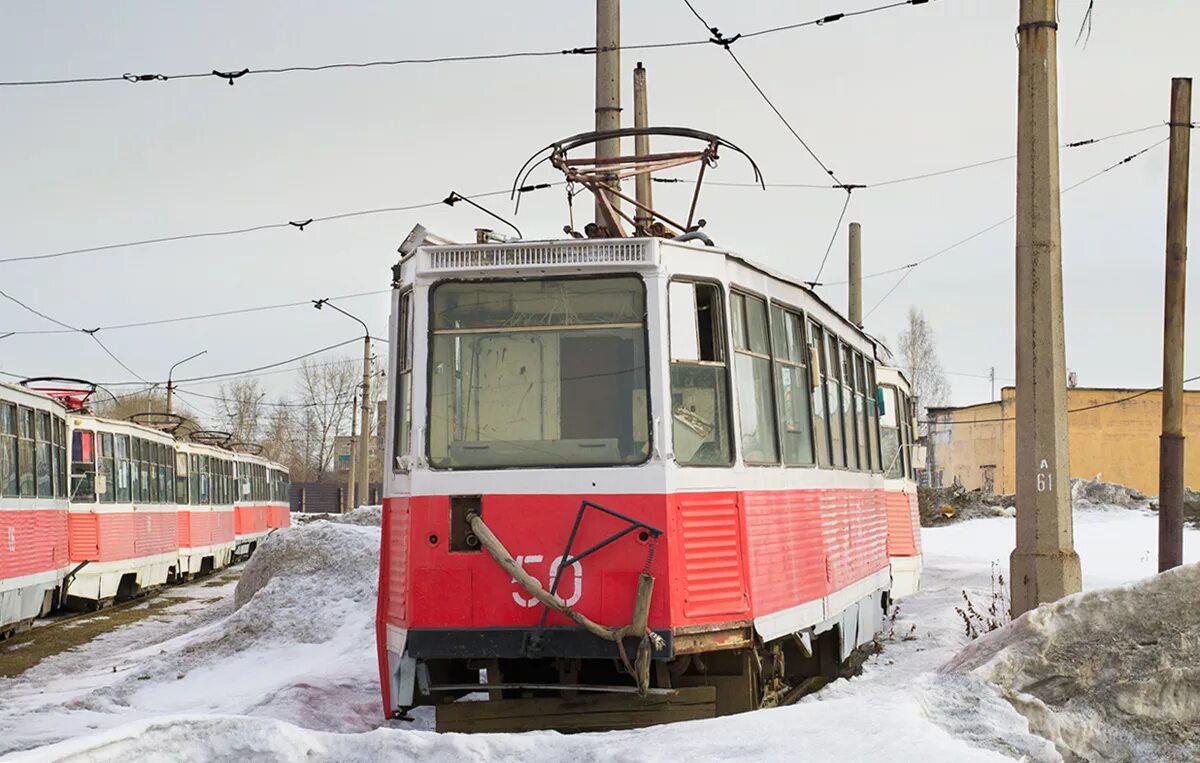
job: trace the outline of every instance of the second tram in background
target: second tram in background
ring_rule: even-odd
[[[263,458],[226,447],[179,440],[163,430],[133,422],[106,419],[83,412],[75,390],[39,390],[0,383],[0,637],[60,607],[95,608],[170,583],[225,567],[237,558],[248,556],[271,530],[289,526],[286,469]]]

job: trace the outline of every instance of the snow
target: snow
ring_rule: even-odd
[[[235,596],[232,585],[202,592],[222,599],[213,605],[190,605],[182,615],[123,627],[80,649],[47,660],[18,678],[0,681],[0,754],[22,749],[4,760],[125,761],[157,756],[179,761],[306,759],[311,761],[400,760],[660,761],[701,760],[897,761],[909,752],[924,761],[1063,760],[1052,742],[1030,732],[1030,723],[991,681],[1003,678],[999,665],[1017,665],[1016,656],[1036,649],[1028,634],[1002,642],[986,636],[966,651],[977,659],[944,669],[970,642],[954,607],[962,605],[964,589],[977,604],[987,603],[994,573],[1005,574],[1014,536],[1014,519],[995,516],[924,530],[925,571],[922,593],[903,599],[880,652],[856,679],[838,681],[794,706],[635,731],[565,736],[550,732],[508,735],[433,734],[427,710],[412,725],[380,719],[373,622],[379,529],[371,524],[317,521],[273,534],[247,566]],[[1087,590],[1121,584],[1154,574],[1157,518],[1147,511],[1114,508],[1076,511],[1075,532]],[[1200,531],[1185,531],[1185,559],[1200,561]]]

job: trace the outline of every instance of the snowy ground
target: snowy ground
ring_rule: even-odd
[[[979,680],[938,671],[969,642],[956,609],[965,589],[979,608],[989,605],[992,574],[1006,573],[1015,520],[997,516],[924,531],[924,591],[902,601],[891,639],[857,679],[837,682],[795,706],[631,732],[564,736],[549,732],[514,735],[440,735],[427,731],[427,713],[414,725],[380,724],[373,626],[377,527],[321,522],[276,535],[260,549],[261,562],[289,572],[269,578],[248,568],[236,610],[233,585],[203,588],[202,596],[222,599],[203,608],[193,604],[113,631],[83,647],[48,659],[15,679],[0,679],[0,760],[94,761],[165,760],[442,760],[623,761],[736,760],[743,761],[975,761],[1059,759],[1052,745],[1029,733],[1024,718]],[[1108,587],[1154,574],[1157,518],[1141,511],[1099,509],[1076,513],[1076,543],[1082,559],[1085,588]],[[1200,532],[1185,533],[1185,559],[1200,561]],[[311,554],[312,544],[298,543],[299,533],[317,533],[330,555]]]

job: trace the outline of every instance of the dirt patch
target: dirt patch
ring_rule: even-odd
[[[919,510],[921,525],[926,527],[943,525],[962,520],[998,516],[1013,515],[1016,503],[1014,495],[997,495],[979,490],[967,490],[959,485],[945,488],[918,487]]]
[[[144,600],[136,600],[95,612],[52,619],[45,624],[15,636],[0,644],[0,677],[12,677],[20,674],[36,665],[46,658],[88,643],[94,638],[124,625],[136,622],[160,613],[174,605],[192,600],[178,597],[161,596]]]

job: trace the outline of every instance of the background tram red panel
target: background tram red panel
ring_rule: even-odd
[[[55,570],[64,567],[68,561],[67,538],[67,513],[65,509],[36,509],[16,511],[0,511],[0,579],[17,577]]]
[[[920,545],[918,498],[915,494],[901,491],[887,491],[886,498],[888,533],[888,555],[893,556],[916,556],[921,554]]]
[[[71,562],[105,562],[174,552],[178,550],[178,517],[175,511],[139,512],[112,513],[70,513],[68,523]]]

